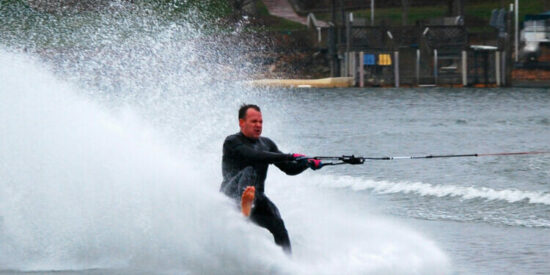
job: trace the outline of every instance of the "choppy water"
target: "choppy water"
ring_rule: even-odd
[[[550,256],[550,155],[378,161],[369,161],[363,166],[328,167],[322,171],[323,178],[308,179],[308,184],[347,195],[358,204],[354,207],[368,211],[373,207],[382,213],[403,219],[438,242],[453,262],[458,273],[533,273],[544,274],[550,272],[550,265],[546,259]],[[290,99],[273,108],[286,108],[288,118],[281,124],[292,125],[272,134],[282,141],[289,136],[300,142],[301,150],[318,155],[358,154],[366,156],[378,156],[487,153],[522,151],[549,151],[550,91],[541,89],[491,89],[487,90],[467,89],[343,89],[339,90],[306,90],[284,91]],[[285,115],[277,112],[278,117]]]
[[[398,89],[273,90],[248,88],[237,82],[254,74],[254,65],[243,53],[248,46],[262,48],[262,41],[246,41],[246,47],[228,41],[229,32],[219,37],[196,16],[170,21],[127,3],[100,16],[78,15],[60,18],[26,12],[15,17],[3,13],[0,19],[11,27],[1,32],[0,64],[0,273],[17,272],[219,274],[417,274],[550,273],[550,222],[549,155],[419,160],[371,161],[362,166],[327,167],[291,178],[272,168],[265,191],[279,206],[293,242],[294,256],[288,259],[273,243],[270,234],[246,221],[232,207],[232,203],[219,193],[221,145],[225,136],[237,131],[236,110],[243,101],[262,105],[265,124],[264,134],[275,140],[283,151],[317,155],[342,155],[382,156],[523,151],[550,151],[550,95],[547,90],[511,89],[426,89],[422,90]],[[240,40],[238,29],[230,41]],[[38,22],[18,20],[23,15]]]

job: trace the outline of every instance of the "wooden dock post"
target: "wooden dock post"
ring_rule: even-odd
[[[462,83],[464,87],[468,85],[467,72],[468,74],[467,51],[463,50],[462,53]]]
[[[350,63],[349,61],[351,77],[353,77],[353,86],[356,86],[357,82],[356,83],[357,79],[357,53],[355,52],[351,52],[349,53],[350,57]]]
[[[417,49],[416,52],[416,64],[415,68],[416,76],[416,84],[417,86],[420,85],[420,56],[421,54],[420,49]]]
[[[398,51],[394,51],[394,63],[393,61],[394,67],[394,73],[395,87],[398,88],[400,83],[399,74],[399,53]]]
[[[501,85],[501,70],[500,61],[501,61],[500,57],[500,53],[501,52],[497,51],[495,53],[495,66],[496,80],[496,84],[499,88]]]
[[[364,52],[360,51],[359,54],[359,74],[360,87],[364,87]]]
[[[340,75],[347,77],[349,76],[349,52],[344,52],[342,55],[342,74]]]
[[[438,54],[437,49],[434,49],[434,80],[434,84],[437,85],[438,81]]]
[[[508,81],[506,71],[506,51],[502,51],[500,55],[501,73],[502,71],[501,75],[500,84],[501,82],[502,86],[506,86],[508,85]]]

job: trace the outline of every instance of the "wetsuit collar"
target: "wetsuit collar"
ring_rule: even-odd
[[[260,138],[256,139],[250,138],[246,136],[241,132],[239,132],[239,135],[243,137],[249,141],[253,143],[257,142],[259,139]]]

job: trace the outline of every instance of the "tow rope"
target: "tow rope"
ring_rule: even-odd
[[[397,156],[375,157],[364,157],[352,155],[334,156],[318,156],[312,158],[323,161],[323,166],[349,164],[354,165],[363,164],[367,160],[389,160],[412,159],[423,159],[446,158],[469,157],[499,156],[508,156],[523,155],[546,154],[550,154],[550,152],[546,151],[532,151],[528,152],[511,152],[491,153],[477,154],[479,153],[469,154],[458,154],[436,155],[414,156]]]

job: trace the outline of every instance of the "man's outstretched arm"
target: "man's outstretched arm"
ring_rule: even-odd
[[[256,150],[249,146],[244,144],[242,140],[241,140],[235,136],[231,136],[226,139],[224,143],[224,153],[231,155],[237,159],[247,160],[253,162],[273,163],[294,160],[294,157],[290,154],[284,154],[280,152],[264,150]]]
[[[303,159],[305,160],[301,160],[295,161],[296,160],[291,161],[287,161],[274,163],[280,170],[284,172],[288,175],[295,175],[299,174],[307,169],[308,167],[307,159]]]
[[[290,161],[280,162],[274,163],[277,167],[288,175],[295,175],[299,174],[308,168],[315,170],[320,169],[323,165],[321,161],[316,159],[308,158],[304,155],[298,154],[292,154],[294,160]],[[280,153],[275,144],[273,144],[275,150]]]
[[[280,170],[284,172],[288,175],[295,175],[299,174],[308,168],[308,163],[307,159],[304,159],[306,155],[296,154],[291,154],[292,158],[291,160],[279,162],[274,163]],[[269,140],[271,147],[272,152],[283,154],[281,152],[273,141]]]
[[[242,145],[238,145],[233,148],[233,152],[238,156],[248,160],[253,161],[268,163],[273,163],[289,161],[294,160],[294,157],[290,154],[286,154],[279,152],[271,152],[261,151],[255,150],[247,146]]]

